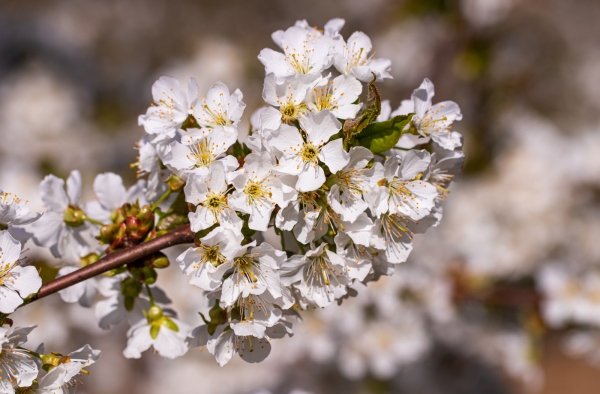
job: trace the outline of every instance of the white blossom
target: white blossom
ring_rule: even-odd
[[[433,141],[445,149],[452,150],[462,146],[462,136],[457,132],[451,130],[452,122],[462,120],[462,115],[460,109],[456,103],[451,101],[447,101],[441,102],[432,106],[432,99],[434,95],[434,87],[430,80],[426,78],[417,90],[412,93],[412,109],[409,103],[405,103],[402,112],[408,111],[413,113],[412,123],[423,137],[431,137]]]
[[[77,171],[72,171],[66,182],[66,191],[64,181],[52,175],[47,175],[40,184],[40,195],[47,209],[42,217],[31,225],[34,240],[36,244],[49,248],[54,256],[64,258],[71,262],[79,261],[79,258],[89,252],[89,246],[81,233],[89,228],[85,220],[85,215],[79,206],[81,195],[81,174]]]
[[[368,208],[368,203],[363,199],[363,194],[368,191],[364,186],[375,186],[376,182],[383,177],[383,168],[380,163],[374,163],[371,168],[367,168],[367,164],[373,159],[373,154],[366,148],[360,146],[351,148],[349,152],[349,163],[331,178],[336,182],[331,188],[328,199],[333,210],[340,215],[341,219],[347,221],[354,222],[360,214]]]
[[[316,113],[325,110],[329,110],[337,119],[347,119],[354,118],[361,108],[361,104],[355,103],[359,97],[362,91],[362,85],[354,76],[340,75],[329,82],[329,78],[322,78],[316,86],[308,90],[306,99],[306,105],[311,112]]]
[[[262,96],[265,102],[272,106],[265,109],[260,113],[260,130],[277,130],[281,124],[290,124],[308,114],[309,110],[306,103],[306,99],[307,95],[312,88],[318,84],[321,79],[321,75],[296,75],[288,77],[279,82],[274,74],[268,74],[265,79]]]
[[[186,275],[193,274],[190,283],[205,290],[210,291],[217,289],[222,284],[222,276],[231,265],[225,263],[232,262],[235,253],[239,248],[243,237],[239,234],[233,232],[222,227],[218,227],[206,236],[200,240],[201,244],[197,247],[192,247],[188,249],[179,256],[177,260],[181,269]]]
[[[346,294],[349,281],[346,264],[342,257],[325,248],[326,244],[322,243],[316,248],[309,251],[303,256],[297,255],[292,256],[282,267],[281,271],[282,281],[287,285],[294,285],[306,299],[320,307],[324,307]]]
[[[174,317],[162,315],[158,321],[150,321],[146,317],[131,327],[127,334],[128,338],[127,346],[123,353],[126,358],[141,358],[141,353],[152,347],[159,355],[172,359],[182,356],[187,352],[188,347],[185,341],[191,329],[184,323]]]
[[[244,167],[241,169],[229,174],[229,178],[236,189],[228,200],[231,207],[238,211],[246,213],[250,215],[248,225],[252,229],[260,231],[266,231],[269,223],[272,212],[277,205],[281,207],[287,204],[284,194],[283,185],[274,172],[270,156],[265,152],[261,154],[251,154],[246,156]]]
[[[122,179],[119,175],[112,173],[104,173],[96,176],[93,185],[94,191],[97,197],[97,200],[86,203],[85,206],[86,213],[92,218],[103,223],[109,223],[111,219],[111,214],[116,210],[120,208],[127,202],[131,203],[138,201],[140,206],[146,205],[147,203],[144,193],[146,186],[146,181],[140,180],[128,189],[125,188]]]
[[[196,232],[209,228],[215,224],[219,224],[222,227],[239,232],[242,227],[242,222],[232,207],[229,206],[229,188],[226,179],[226,174],[223,165],[219,163],[215,163],[211,168],[210,176],[204,177],[192,175],[184,188],[186,202],[196,205],[196,211],[188,214],[192,230]]]
[[[42,281],[35,267],[31,266],[24,267],[18,264],[21,252],[21,244],[10,235],[8,231],[0,231],[0,312],[8,314],[14,312],[18,306],[22,304],[24,298],[37,292],[41,286]]]
[[[299,26],[294,26],[289,28],[281,35],[276,38],[276,41],[284,51],[284,53],[273,51],[272,49],[266,48],[261,51],[258,57],[265,67],[266,74],[273,73],[278,79],[297,74],[319,74],[331,65],[330,49],[332,42],[330,37],[315,34],[311,31]]]
[[[39,219],[42,215],[42,213],[37,213],[33,215],[30,215],[31,211],[27,205],[27,201],[22,201],[19,197],[14,194],[0,190],[0,230],[8,230],[12,236],[22,242],[26,241],[31,236],[23,228],[19,227],[33,222]]]
[[[194,109],[194,116],[198,124],[204,128],[208,128],[213,130],[218,133],[234,134],[237,139],[237,125],[240,120],[246,105],[242,100],[243,96],[241,91],[237,88],[231,95],[227,86],[221,82],[217,82],[211,86],[206,97],[200,98]]]
[[[32,355],[27,351],[20,348],[27,340],[27,336],[37,325],[26,327],[17,327],[11,330],[4,327],[0,327],[0,342],[2,347],[0,354],[0,392],[5,393],[14,393],[16,387],[27,387],[31,385],[38,374],[38,366]]]
[[[230,260],[224,264],[226,270],[233,269],[231,275],[224,280],[221,293],[221,301],[227,306],[231,306],[237,301],[239,297],[246,298],[251,294],[260,295],[266,292],[270,293],[273,299],[277,299],[282,297],[280,277],[278,270],[285,260],[286,256],[285,252],[274,249],[269,243],[263,243],[257,248],[253,242],[238,249]]]
[[[327,165],[331,173],[336,173],[348,163],[349,159],[348,153],[344,151],[342,138],[328,142],[330,138],[340,130],[341,125],[329,111],[323,111],[317,114],[313,114],[301,119],[300,124],[306,135],[306,141],[297,128],[286,125],[281,126],[270,142],[283,154],[276,168],[277,171],[286,174],[298,176],[296,189],[302,192],[317,190],[325,181],[325,173],[318,163],[322,162]]]
[[[154,142],[171,138],[175,136],[178,130],[193,112],[196,103],[198,99],[198,87],[197,82],[194,78],[190,78],[188,82],[187,91],[183,91],[178,80],[172,77],[162,76],[152,86],[153,103],[148,109],[145,115],[140,115],[138,119],[139,125],[144,126],[147,133],[153,136]]]
[[[414,220],[418,220],[428,215],[435,205],[434,201],[437,196],[437,190],[435,186],[421,179],[424,173],[428,170],[430,162],[430,155],[426,150],[418,151],[410,150],[404,157],[393,156],[386,160],[384,167],[385,186],[374,185],[365,196],[373,215],[377,217],[386,212],[407,216]]]
[[[187,180],[189,176],[194,174],[204,177],[212,171],[213,164],[220,163],[228,171],[235,170],[239,165],[236,159],[230,155],[225,155],[228,148],[234,144],[237,138],[237,133],[228,133],[217,130],[211,131],[208,129],[198,129],[197,132],[192,129],[190,129],[194,134],[185,139],[183,144],[177,141],[172,142],[169,146],[169,150],[164,159],[164,164],[174,169],[175,171],[182,179]]]
[[[345,43],[343,39],[335,40],[333,48],[333,64],[338,71],[344,75],[351,75],[364,82],[370,82],[373,78],[373,73],[375,74],[377,81],[381,81],[386,78],[391,78],[389,72],[391,68],[391,60],[382,58],[375,58],[374,54],[370,54],[372,50],[372,46],[370,38],[362,32],[354,32]]]

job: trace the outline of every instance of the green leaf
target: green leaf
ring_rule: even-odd
[[[402,134],[410,133],[410,128],[408,126],[412,118],[413,114],[409,114],[407,115],[399,115],[387,121],[370,124],[362,130],[362,131],[355,139],[352,145],[355,146],[362,146],[368,148],[374,153],[381,153],[389,150],[395,147]]]
[[[381,97],[375,85],[376,77],[373,73],[374,79],[368,84],[367,101],[365,110],[357,117],[353,119],[349,119],[345,121],[343,126],[344,142],[344,147],[346,148],[352,144],[355,136],[359,134],[371,123],[375,121],[381,112]]]

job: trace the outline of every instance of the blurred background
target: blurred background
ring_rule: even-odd
[[[600,259],[600,2],[592,0],[372,0],[309,1],[89,0],[2,0],[0,7],[0,188],[30,200],[31,209],[41,209],[38,182],[49,173],[65,178],[72,169],[82,170],[86,195],[92,197],[91,185],[96,174],[112,170],[133,184],[136,172],[128,167],[138,156],[132,146],[144,134],[136,119],[151,103],[151,85],[159,76],[196,77],[203,93],[217,80],[242,90],[247,107],[241,132],[247,131],[249,115],[260,106],[264,69],[257,56],[262,47],[276,48],[270,37],[273,31],[291,26],[298,18],[320,27],[332,17],[345,18],[344,37],[359,29],[371,37],[378,56],[392,59],[392,79],[378,86],[395,109],[428,76],[436,85],[435,101],[456,100],[465,116],[454,128],[464,134],[466,161],[463,176],[445,203],[443,224],[417,239],[409,261],[341,306],[307,312],[292,338],[274,341],[271,355],[263,364],[247,364],[237,358],[221,369],[207,352],[192,351],[173,362],[148,353],[140,360],[124,359],[126,323],[106,333],[98,328],[92,310],[63,303],[56,294],[13,315],[17,325],[40,324],[29,342],[67,353],[87,343],[104,352],[80,391],[88,394],[111,393],[258,393],[262,388],[278,394],[300,389],[313,393],[547,393],[597,393],[600,388],[600,336],[593,324],[551,327],[541,318],[536,281],[543,266],[554,265],[581,276],[596,270]],[[159,279],[184,321],[198,326],[200,294],[173,265]],[[30,246],[32,259],[48,259]],[[597,308],[590,312],[600,313],[600,294],[596,293]]]

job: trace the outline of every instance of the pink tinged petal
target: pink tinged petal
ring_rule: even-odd
[[[100,174],[95,178],[93,186],[95,192],[101,204],[108,210],[112,211],[122,206],[126,201],[126,190],[123,184],[122,178],[118,175],[113,173],[103,173],[105,174]]]
[[[71,204],[75,204],[75,205],[79,204],[81,196],[82,184],[81,173],[77,170],[72,171],[67,179],[66,184],[67,194],[69,198]]]
[[[64,188],[65,184],[64,180],[58,178],[53,175],[49,175],[44,178],[40,184],[40,195],[44,205],[51,211],[62,213],[65,209],[66,210],[69,204],[69,198]]]
[[[320,160],[324,162],[332,173],[336,173],[343,168],[348,164],[350,158],[347,152],[343,148],[343,141],[340,137],[340,139],[335,140],[328,143],[322,147],[319,156]]]

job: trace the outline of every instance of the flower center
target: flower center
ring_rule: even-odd
[[[203,207],[209,209],[217,217],[218,213],[227,207],[228,200],[227,196],[221,193],[216,193],[212,192],[207,194],[207,199],[202,203]]]
[[[226,262],[226,258],[220,251],[220,245],[212,246],[207,246],[203,245],[202,247],[204,255],[203,254],[202,261],[204,263],[209,263],[216,267]]]
[[[301,106],[296,104],[291,101],[289,101],[282,104],[279,109],[282,115],[282,122],[289,124],[293,123],[294,121],[298,119],[303,110]]]
[[[209,167],[212,162],[214,162],[215,158],[212,148],[207,140],[202,140],[189,146],[191,153],[193,156],[193,161],[195,161],[195,165],[197,168],[202,167]]]
[[[310,58],[315,49],[308,49],[307,46],[308,41],[304,41],[304,53],[292,53],[286,56],[285,58],[290,66],[299,74],[307,74],[311,71],[312,67],[310,64]]]
[[[319,161],[318,160],[319,149],[316,146],[309,142],[305,143],[302,149],[299,153],[305,163],[315,162]]]
[[[206,105],[205,104],[204,109],[212,116],[213,120],[209,122],[217,126],[224,126],[231,125],[233,122],[228,118],[227,113],[220,108],[217,112],[213,111]]]
[[[272,193],[265,188],[262,183],[253,180],[249,180],[244,188],[244,192],[247,196],[249,205],[253,205],[256,201],[260,200],[265,199],[265,196],[271,197]]]

